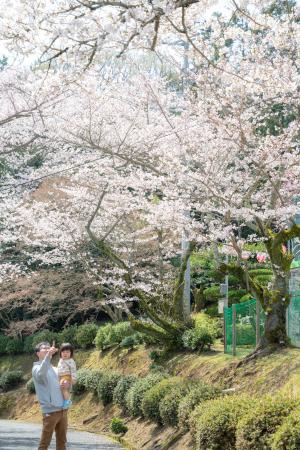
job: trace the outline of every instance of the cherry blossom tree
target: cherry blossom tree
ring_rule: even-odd
[[[230,2],[232,14],[207,16],[203,9],[210,7],[211,2],[196,1],[136,2],[61,1],[51,5],[25,0],[21,19],[13,27],[9,10],[3,13],[1,34],[12,49],[37,57],[49,73],[67,73],[72,81],[62,102],[43,118],[49,145],[56,148],[49,159],[49,166],[68,170],[66,178],[58,183],[62,198],[54,201],[36,202],[31,199],[18,208],[23,239],[32,240],[33,229],[36,241],[45,246],[51,241],[55,248],[53,256],[67,260],[79,252],[88,237],[91,243],[90,251],[81,251],[89,271],[103,287],[108,302],[123,301],[137,297],[153,324],[146,324],[131,319],[136,329],[146,329],[161,339],[167,334],[170,341],[189,325],[182,309],[183,276],[189,254],[196,245],[211,244],[235,253],[236,264],[221,265],[220,271],[236,273],[249,292],[259,300],[267,315],[265,332],[259,348],[286,344],[285,313],[290,297],[288,285],[292,255],[283,250],[287,241],[300,234],[299,226],[293,220],[297,207],[296,201],[299,194],[299,61],[297,7],[291,2],[278,13],[273,2],[244,1],[242,8],[236,1]],[[98,67],[109,54],[124,55],[128,49],[146,47],[159,52],[165,43],[177,36],[188,44],[187,56],[192,62],[177,76],[184,78],[181,89],[177,81],[141,74],[128,80],[102,81]],[[243,254],[248,242],[264,242],[274,275],[272,286],[264,287],[250,277]],[[174,272],[169,259],[178,253],[179,237],[184,229],[191,244],[184,258],[174,288]]]

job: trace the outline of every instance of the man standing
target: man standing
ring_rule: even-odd
[[[51,358],[58,350],[47,342],[41,342],[35,347],[35,352],[40,361],[34,363],[32,373],[34,383],[37,397],[40,404],[43,415],[43,426],[42,433],[38,450],[47,450],[51,441],[54,430],[56,434],[56,450],[66,450],[67,436],[67,411],[62,408],[63,402],[63,398],[59,383],[58,375],[51,363]]]

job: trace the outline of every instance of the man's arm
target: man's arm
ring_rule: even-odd
[[[33,367],[32,371],[33,379],[34,377],[37,381],[41,381],[46,378],[47,372],[51,365],[50,362],[51,361],[49,352],[47,353],[41,364]]]
[[[51,357],[57,352],[57,350],[53,345],[47,352],[45,357],[42,362],[39,366],[34,366],[32,372],[33,378],[34,378],[38,381],[42,381],[46,376],[48,370],[51,366],[50,361],[51,361]]]

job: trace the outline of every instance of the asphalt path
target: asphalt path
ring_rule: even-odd
[[[20,422],[8,420],[0,420],[0,450],[37,450],[41,431],[41,425]],[[123,448],[119,444],[112,441],[105,437],[86,432],[81,432],[70,430],[68,432],[68,441],[67,450],[122,450]],[[49,450],[55,450],[55,437],[54,435]]]

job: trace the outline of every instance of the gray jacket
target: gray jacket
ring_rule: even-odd
[[[45,414],[61,410],[63,403],[63,398],[60,387],[57,373],[51,364],[51,360],[49,354],[41,361],[35,362],[32,369],[32,374],[36,392],[42,411]]]

